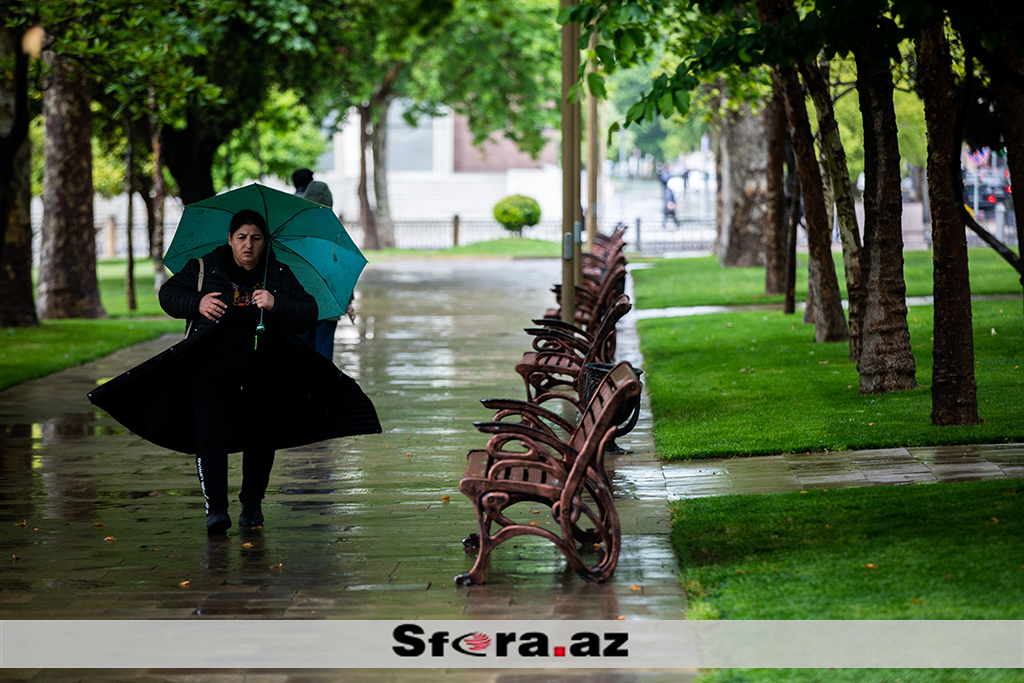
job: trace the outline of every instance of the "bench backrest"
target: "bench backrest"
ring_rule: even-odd
[[[624,361],[616,364],[607,374],[595,391],[568,440],[567,444],[579,454],[588,453],[591,448],[598,454],[603,447],[602,442],[610,428],[617,426],[615,419],[620,407],[626,402],[638,397],[641,390],[641,385],[631,365]]]
[[[608,271],[602,280],[601,287],[595,295],[590,313],[590,324],[586,325],[588,332],[592,333],[596,329],[605,313],[619,296],[623,294],[625,284],[626,270],[625,266],[620,264]]]
[[[581,364],[582,368],[591,363],[602,363],[613,362],[616,345],[616,328],[618,321],[630,311],[632,306],[628,296],[622,293],[606,311],[592,337],[592,343]]]

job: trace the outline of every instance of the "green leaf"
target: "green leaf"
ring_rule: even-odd
[[[618,121],[612,123],[609,127],[607,137],[607,141],[606,146],[610,147],[613,143],[613,138],[612,140],[613,133],[618,132],[621,127]]]
[[[615,62],[614,52],[610,48],[605,45],[597,45],[595,49],[596,55],[602,64],[608,67],[614,66]]]
[[[587,75],[587,80],[590,92],[595,97],[599,99],[607,99],[607,94],[605,86],[605,80],[602,75],[595,73],[591,73]]]
[[[688,112],[690,104],[690,95],[689,91],[680,89],[674,91],[673,96],[675,107],[679,114],[685,116]]]
[[[630,3],[629,10],[634,20],[643,23],[648,21],[649,16],[642,6],[637,3]]]
[[[629,107],[626,113],[626,118],[627,122],[640,120],[644,116],[645,101],[638,101]]]
[[[636,48],[636,44],[631,34],[625,31],[617,31],[614,38],[616,47],[626,58],[631,57],[634,53]]]
[[[639,48],[643,48],[646,44],[646,39],[645,35],[641,29],[637,28],[630,28],[626,30],[631,36],[636,47]]]
[[[569,89],[568,93],[567,102],[570,104],[575,104],[580,102],[582,94],[581,91],[582,87],[580,83],[574,83]]]
[[[657,105],[658,112],[664,117],[670,116],[673,112],[673,97],[671,92],[665,92],[659,99]]]

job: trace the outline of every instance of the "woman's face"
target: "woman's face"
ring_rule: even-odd
[[[264,236],[255,225],[243,225],[229,236],[229,242],[235,262],[239,266],[249,271],[259,263],[260,256],[265,246]]]

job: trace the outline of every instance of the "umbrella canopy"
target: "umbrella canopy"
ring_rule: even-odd
[[[164,264],[175,274],[191,259],[200,257],[227,242],[229,225],[234,214],[243,209],[250,209],[262,214],[266,220],[270,236],[269,246],[279,260],[289,266],[304,289],[317,300],[320,318],[339,316],[345,313],[357,280],[367,262],[331,208],[258,184],[251,184],[190,205],[185,208],[173,240],[164,257]]]

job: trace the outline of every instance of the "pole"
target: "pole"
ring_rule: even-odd
[[[574,197],[574,281],[576,286],[582,286],[583,282],[582,234],[583,226],[583,217],[581,181],[583,168],[582,163],[582,135],[583,131],[582,108],[582,103],[578,102],[573,105],[574,113],[574,128],[575,142],[573,146],[574,158],[574,181],[573,185]],[[578,48],[579,38],[579,25],[575,24],[575,28],[574,55],[575,59],[573,72],[578,75],[580,63],[580,52]]]
[[[579,183],[578,172],[573,179],[579,147],[579,137],[576,128],[576,114],[569,98],[570,89],[576,79],[576,62],[578,58],[578,24],[564,24],[561,29],[562,94],[561,113],[561,156],[563,177],[562,240],[561,318],[564,322],[575,323],[575,252],[574,221],[578,205]],[[577,0],[561,0],[562,8],[577,5]],[[573,152],[574,145],[577,151]]]
[[[597,228],[597,192],[600,167],[600,155],[598,139],[598,108],[597,99],[587,88],[587,109],[586,130],[587,152],[587,172],[588,176],[586,227],[587,234],[586,249],[587,253],[593,253]],[[598,39],[598,34],[595,30],[591,37],[589,47],[591,51],[595,50]],[[596,72],[595,66],[592,62],[588,67],[588,72]]]

